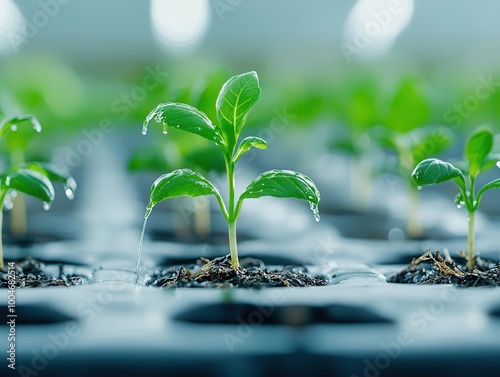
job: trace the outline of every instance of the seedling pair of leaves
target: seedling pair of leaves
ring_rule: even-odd
[[[11,203],[11,196],[13,192],[18,192],[32,196],[43,201],[44,209],[48,210],[55,196],[52,182],[59,182],[63,184],[65,188],[65,192],[68,198],[72,200],[76,187],[76,183],[72,177],[63,169],[50,163],[34,162],[24,162],[11,164],[0,171],[0,205],[9,207]],[[0,138],[3,138],[8,131],[13,140],[15,139],[15,134],[20,127],[24,127],[26,123],[30,124],[38,134],[42,129],[38,119],[31,115],[24,115],[11,118],[3,122],[0,126]],[[21,140],[16,142],[10,140],[6,144],[8,149],[18,145],[24,145],[25,141]],[[3,267],[3,252],[1,238],[0,239],[0,268]],[[0,212],[0,231],[2,220],[2,212]]]
[[[437,184],[451,180],[457,184],[459,192],[455,199],[457,206],[466,208],[468,212],[468,243],[467,266],[468,270],[472,271],[475,266],[474,236],[474,216],[477,209],[485,192],[492,189],[500,188],[500,178],[494,180],[484,185],[476,192],[475,182],[479,174],[494,166],[498,166],[499,160],[499,156],[492,153],[494,140],[493,134],[488,127],[481,127],[472,134],[467,141],[465,148],[465,158],[467,161],[467,169],[459,169],[452,164],[435,158],[426,159],[420,162],[415,168],[411,176],[412,180],[419,189],[423,186]]]
[[[150,200],[145,213],[146,220],[156,204],[167,199],[183,196],[198,197],[196,196],[212,195],[216,198],[222,213],[228,224],[229,242],[232,268],[239,269],[236,232],[236,222],[245,199],[267,196],[296,198],[308,201],[317,220],[319,220],[318,206],[320,194],[312,180],[301,173],[285,170],[273,170],[263,173],[250,183],[237,199],[235,191],[235,166],[238,160],[252,148],[267,149],[266,141],[258,137],[252,136],[240,140],[240,136],[250,111],[260,97],[261,91],[256,71],[231,77],[223,86],[215,104],[218,124],[214,125],[206,115],[197,109],[186,104],[172,102],[159,104],[147,117],[143,126],[143,135],[147,132],[148,123],[152,120],[163,124],[163,133],[167,133],[169,127],[198,135],[216,144],[221,151],[224,158],[228,185],[228,201],[227,206],[217,188],[201,174],[189,169],[179,169],[159,177],[151,186]]]

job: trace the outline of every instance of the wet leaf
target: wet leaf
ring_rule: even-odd
[[[445,162],[435,158],[430,158],[419,163],[415,168],[411,176],[413,181],[417,187],[436,184],[452,179],[459,178],[464,182],[464,177],[461,171],[448,162]]]
[[[24,165],[25,167],[31,170],[37,171],[43,174],[52,182],[58,182],[63,184],[65,191],[66,195],[69,199],[73,199],[74,193],[76,191],[77,187],[76,181],[74,179],[69,173],[67,169],[48,162],[32,162]]]
[[[2,182],[2,190],[11,189],[21,192],[39,199],[46,203],[50,204],[54,198],[54,189],[49,179],[43,174],[38,171],[26,168],[22,168],[9,173]]]
[[[295,198],[305,200],[309,202],[316,219],[319,220],[319,215],[318,206],[320,199],[320,194],[313,181],[308,177],[298,172],[285,170],[271,170],[260,175],[250,183],[240,197],[240,201],[247,198],[257,198],[265,196],[269,196],[283,198]]]
[[[267,149],[267,145],[266,141],[258,137],[248,137],[244,139],[243,139],[239,145],[238,149],[233,159],[234,163],[235,162],[243,155],[247,152],[253,147],[260,149]]]
[[[249,113],[252,108],[260,97],[261,90],[259,86],[259,82],[257,73],[253,71],[239,75],[234,76],[225,83],[220,92],[216,102],[216,108],[218,120],[230,150],[235,145],[241,131],[246,122]]]
[[[197,109],[186,104],[176,103],[164,103],[159,105],[149,114],[144,122],[143,129],[143,134],[146,133],[149,122],[153,119],[157,122],[163,124],[164,128],[164,133],[168,132],[168,127],[170,127],[192,133],[214,142],[220,145],[224,145],[224,142],[220,133],[207,116]]]
[[[150,195],[150,201],[145,216],[148,217],[154,205],[164,200],[184,196],[194,197],[214,194],[219,199],[220,195],[217,189],[204,177],[200,174],[189,169],[179,169],[161,176],[152,184]]]

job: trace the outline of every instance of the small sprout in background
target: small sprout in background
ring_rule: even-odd
[[[407,222],[406,227],[407,233],[411,238],[416,238],[422,235],[422,227],[420,223],[418,214],[419,202],[419,194],[409,178],[416,164],[426,158],[435,157],[445,151],[451,144],[453,137],[451,130],[444,126],[434,125],[424,126],[430,120],[430,108],[425,94],[420,87],[418,81],[414,78],[407,78],[402,81],[391,102],[389,111],[385,121],[385,126],[377,129],[379,142],[387,148],[395,151],[397,158],[397,167],[394,171],[408,182],[409,201]]]
[[[329,144],[330,149],[349,155],[353,165],[350,170],[351,178],[349,191],[351,196],[350,200],[352,208],[362,212],[368,211],[372,204],[372,181],[373,177],[379,169],[379,164],[384,159],[380,158],[380,149],[372,137],[372,130],[379,123],[380,113],[380,106],[378,98],[380,97],[379,89],[375,82],[367,76],[357,83],[353,83],[353,77],[342,87],[342,92],[335,96],[331,105],[336,116],[344,126],[340,135],[335,135],[334,140]],[[343,97],[347,97],[347,101],[342,101]],[[353,92],[346,95],[349,90]]]
[[[12,198],[17,196],[18,192],[32,196],[39,199],[43,202],[43,208],[48,211],[55,195],[53,186],[51,181],[61,182],[64,186],[66,195],[69,199],[73,199],[76,183],[72,177],[63,169],[50,163],[36,162],[25,162],[23,159],[16,163],[11,163],[9,167],[3,168],[0,172],[0,206],[8,208],[17,206],[12,203]],[[31,125],[36,132],[41,132],[41,126],[37,119],[31,115],[25,115],[7,119],[0,127],[0,139],[8,132],[15,133],[27,122]],[[24,139],[18,139],[14,138],[6,143],[9,150],[13,147],[14,143],[24,143]],[[3,267],[3,251],[2,242],[0,236],[0,268]],[[0,212],[0,232],[4,213]]]
[[[458,208],[465,207],[468,212],[468,244],[467,265],[468,270],[472,271],[475,266],[474,236],[474,217],[484,193],[491,189],[500,188],[500,179],[496,179],[484,185],[476,192],[475,182],[479,174],[492,167],[497,166],[498,159],[491,155],[493,147],[493,135],[488,127],[481,127],[474,132],[467,141],[465,149],[465,157],[468,163],[468,171],[459,169],[450,163],[435,158],[425,159],[418,164],[411,175],[414,184],[420,189],[424,186],[442,183],[449,180],[453,180],[458,186],[460,191],[455,200]]]
[[[214,195],[228,224],[229,242],[232,268],[239,269],[237,246],[236,224],[244,199],[267,196],[296,198],[308,201],[317,220],[319,220],[318,206],[320,195],[312,180],[300,173],[286,170],[273,170],[263,173],[248,185],[238,199],[235,194],[235,166],[238,159],[252,148],[267,149],[267,144],[263,139],[256,137],[247,137],[240,141],[240,135],[250,111],[260,97],[261,90],[256,72],[249,72],[231,78],[223,85],[216,102],[216,110],[218,125],[214,125],[206,115],[194,107],[179,103],[166,103],[158,105],[147,117],[143,127],[143,135],[147,132],[148,123],[153,120],[163,124],[163,134],[167,133],[169,127],[196,134],[216,144],[220,149],[224,158],[228,184],[229,198],[227,207],[216,187],[202,175],[189,169],[179,169],[159,177],[151,186],[150,201],[145,214],[145,222],[155,205],[161,201],[171,198],[185,196],[198,197],[196,196]]]

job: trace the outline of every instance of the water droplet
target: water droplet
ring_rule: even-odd
[[[319,212],[318,205],[312,202],[310,202],[310,208],[313,213],[314,217],[317,223],[318,222],[320,221],[320,217]]]
[[[50,210],[51,207],[51,203],[47,202],[43,202],[43,209],[46,211]]]
[[[422,189],[422,186],[417,186],[417,189],[420,190]]]
[[[11,125],[10,129],[12,130],[10,131],[15,131],[13,132],[17,131],[18,127],[17,129],[17,125]]]
[[[457,208],[459,209],[463,207],[462,206],[461,204],[457,204]]]
[[[147,120],[145,121],[144,121],[142,130],[142,134],[145,135],[147,134],[147,130],[149,121]]]
[[[32,120],[33,128],[36,132],[40,133],[42,130],[42,128],[40,124],[36,118],[33,118]]]
[[[5,182],[6,186],[10,186],[11,178],[10,176],[7,176],[5,180]]]
[[[65,193],[66,197],[70,200],[73,200],[74,198],[74,191],[69,187],[65,187]]]
[[[500,161],[497,161],[496,164],[497,167],[500,168]]]
[[[164,135],[168,134],[168,126],[167,124],[163,124],[163,134],[166,134]]]

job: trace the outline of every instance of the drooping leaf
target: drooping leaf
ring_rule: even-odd
[[[148,217],[153,207],[158,203],[164,200],[184,196],[194,197],[214,194],[219,201],[220,195],[217,189],[204,177],[200,174],[189,169],[179,169],[161,176],[152,184],[150,195],[150,201],[145,216]]]
[[[320,200],[320,194],[313,181],[308,177],[298,172],[285,170],[272,170],[263,173],[250,183],[240,197],[239,202],[247,198],[257,198],[265,196],[270,196],[282,198],[295,198],[305,200],[309,202],[316,219],[319,220],[318,204]]]
[[[493,145],[493,135],[489,129],[485,128],[481,128],[471,135],[466,144],[465,155],[469,162],[469,166],[470,174],[475,177],[479,174],[481,166],[482,166],[485,158],[491,152]]]
[[[37,132],[41,132],[42,128],[37,118],[32,115],[28,114],[26,115],[22,115],[10,118],[6,120],[0,127],[0,138],[9,130],[16,131],[19,125],[24,122],[30,122],[33,128]]]
[[[216,108],[218,120],[229,147],[232,150],[246,121],[250,111],[260,97],[261,90],[259,86],[259,82],[257,73],[253,71],[239,75],[234,76],[223,85],[216,102]]]
[[[160,104],[149,114],[144,122],[143,129],[143,134],[146,133],[149,122],[153,119],[157,122],[163,124],[165,134],[168,130],[168,127],[170,127],[192,133],[214,142],[220,145],[224,145],[224,142],[220,133],[207,116],[197,109],[186,104],[169,102],[171,103],[166,103]]]
[[[41,200],[45,203],[50,204],[54,198],[54,189],[49,179],[43,174],[38,171],[26,168],[21,168],[9,173],[2,182],[2,190],[11,189],[16,190],[25,194],[32,196]]]
[[[411,176],[413,181],[418,188],[423,186],[437,184],[451,179],[458,178],[462,181],[464,181],[464,177],[462,172],[451,164],[435,158],[430,158],[419,163],[415,168]]]
[[[70,199],[73,199],[77,186],[76,182],[72,176],[69,173],[67,169],[48,162],[32,162],[24,165],[29,169],[40,172],[47,177],[50,181],[62,183],[64,186],[66,196]]]
[[[260,149],[267,149],[267,145],[266,141],[261,138],[257,137],[246,137],[241,141],[233,159],[235,163],[241,156],[247,152],[253,147]]]

